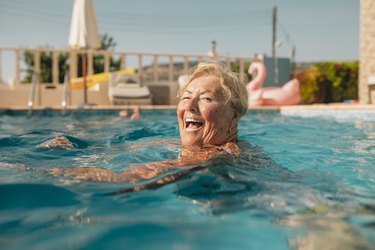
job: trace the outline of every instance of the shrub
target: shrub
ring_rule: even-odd
[[[321,63],[316,63],[308,69],[297,73],[296,76],[301,82],[301,96],[303,104],[319,103],[342,102],[346,100],[358,100],[358,62],[323,62]]]

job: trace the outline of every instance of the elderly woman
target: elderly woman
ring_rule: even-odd
[[[197,66],[187,82],[180,90],[178,96],[180,99],[177,109],[178,122],[181,139],[182,148],[178,159],[132,166],[125,172],[118,174],[106,169],[98,168],[80,168],[70,169],[56,168],[48,170],[51,174],[59,176],[70,176],[78,179],[96,181],[125,182],[135,182],[144,179],[151,179],[165,172],[169,169],[179,167],[189,170],[200,166],[199,163],[220,155],[236,156],[241,152],[237,144],[237,125],[241,116],[245,114],[247,110],[247,93],[244,84],[242,84],[236,74],[226,70],[223,66],[211,63],[202,63]],[[177,176],[169,176],[167,182],[174,180]]]
[[[239,154],[239,149],[237,145],[237,126],[239,119],[247,112],[247,93],[244,84],[242,84],[236,74],[225,70],[225,68],[217,64],[206,63],[202,63],[198,65],[185,86],[180,89],[179,94],[180,101],[177,110],[178,120],[182,146],[196,146],[195,150],[204,154],[197,154],[196,160],[211,158],[222,151],[232,154]],[[191,147],[186,147],[181,152],[181,157],[189,159],[185,154],[190,155],[190,160],[192,160]]]

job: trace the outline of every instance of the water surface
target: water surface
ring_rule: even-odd
[[[88,112],[76,111],[63,117],[57,111],[36,112],[31,118],[21,112],[9,113],[3,112],[0,118],[0,244],[4,249],[100,249],[106,248],[153,249],[266,249],[315,248],[326,249],[330,247],[340,249],[371,249],[375,248],[375,165],[375,122],[370,120],[337,119],[328,117],[302,117],[284,116],[272,111],[248,112],[239,125],[239,138],[243,154],[238,158],[220,158],[209,161],[205,167],[187,174],[175,182],[137,192],[120,192],[135,186],[127,183],[103,183],[79,181],[69,178],[51,176],[42,171],[49,168],[100,167],[120,172],[132,165],[178,158],[179,146],[158,145],[150,144],[144,147],[132,148],[134,144],[163,140],[172,141],[178,137],[177,119],[174,111],[143,111],[139,120],[135,121],[117,119],[115,111]],[[58,136],[63,136],[75,146],[66,149],[37,147],[41,144]]]

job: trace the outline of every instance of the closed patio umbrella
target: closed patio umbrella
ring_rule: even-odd
[[[95,49],[100,47],[100,39],[98,31],[93,0],[75,0],[74,2],[69,36],[69,40],[68,44],[70,48],[81,50],[84,49]],[[87,104],[87,95],[86,72],[86,66],[87,56],[84,51],[82,58],[82,74],[84,86],[84,104]]]

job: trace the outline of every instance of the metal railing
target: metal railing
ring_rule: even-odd
[[[29,116],[32,115],[35,98],[36,90],[37,86],[38,88],[39,80],[39,72],[34,72],[32,78],[31,88],[30,88],[28,104],[28,114]]]
[[[66,109],[68,104],[69,92],[70,87],[69,86],[69,74],[67,71],[64,77],[64,80],[63,93],[61,105],[62,107],[61,113],[62,115],[66,115]]]

